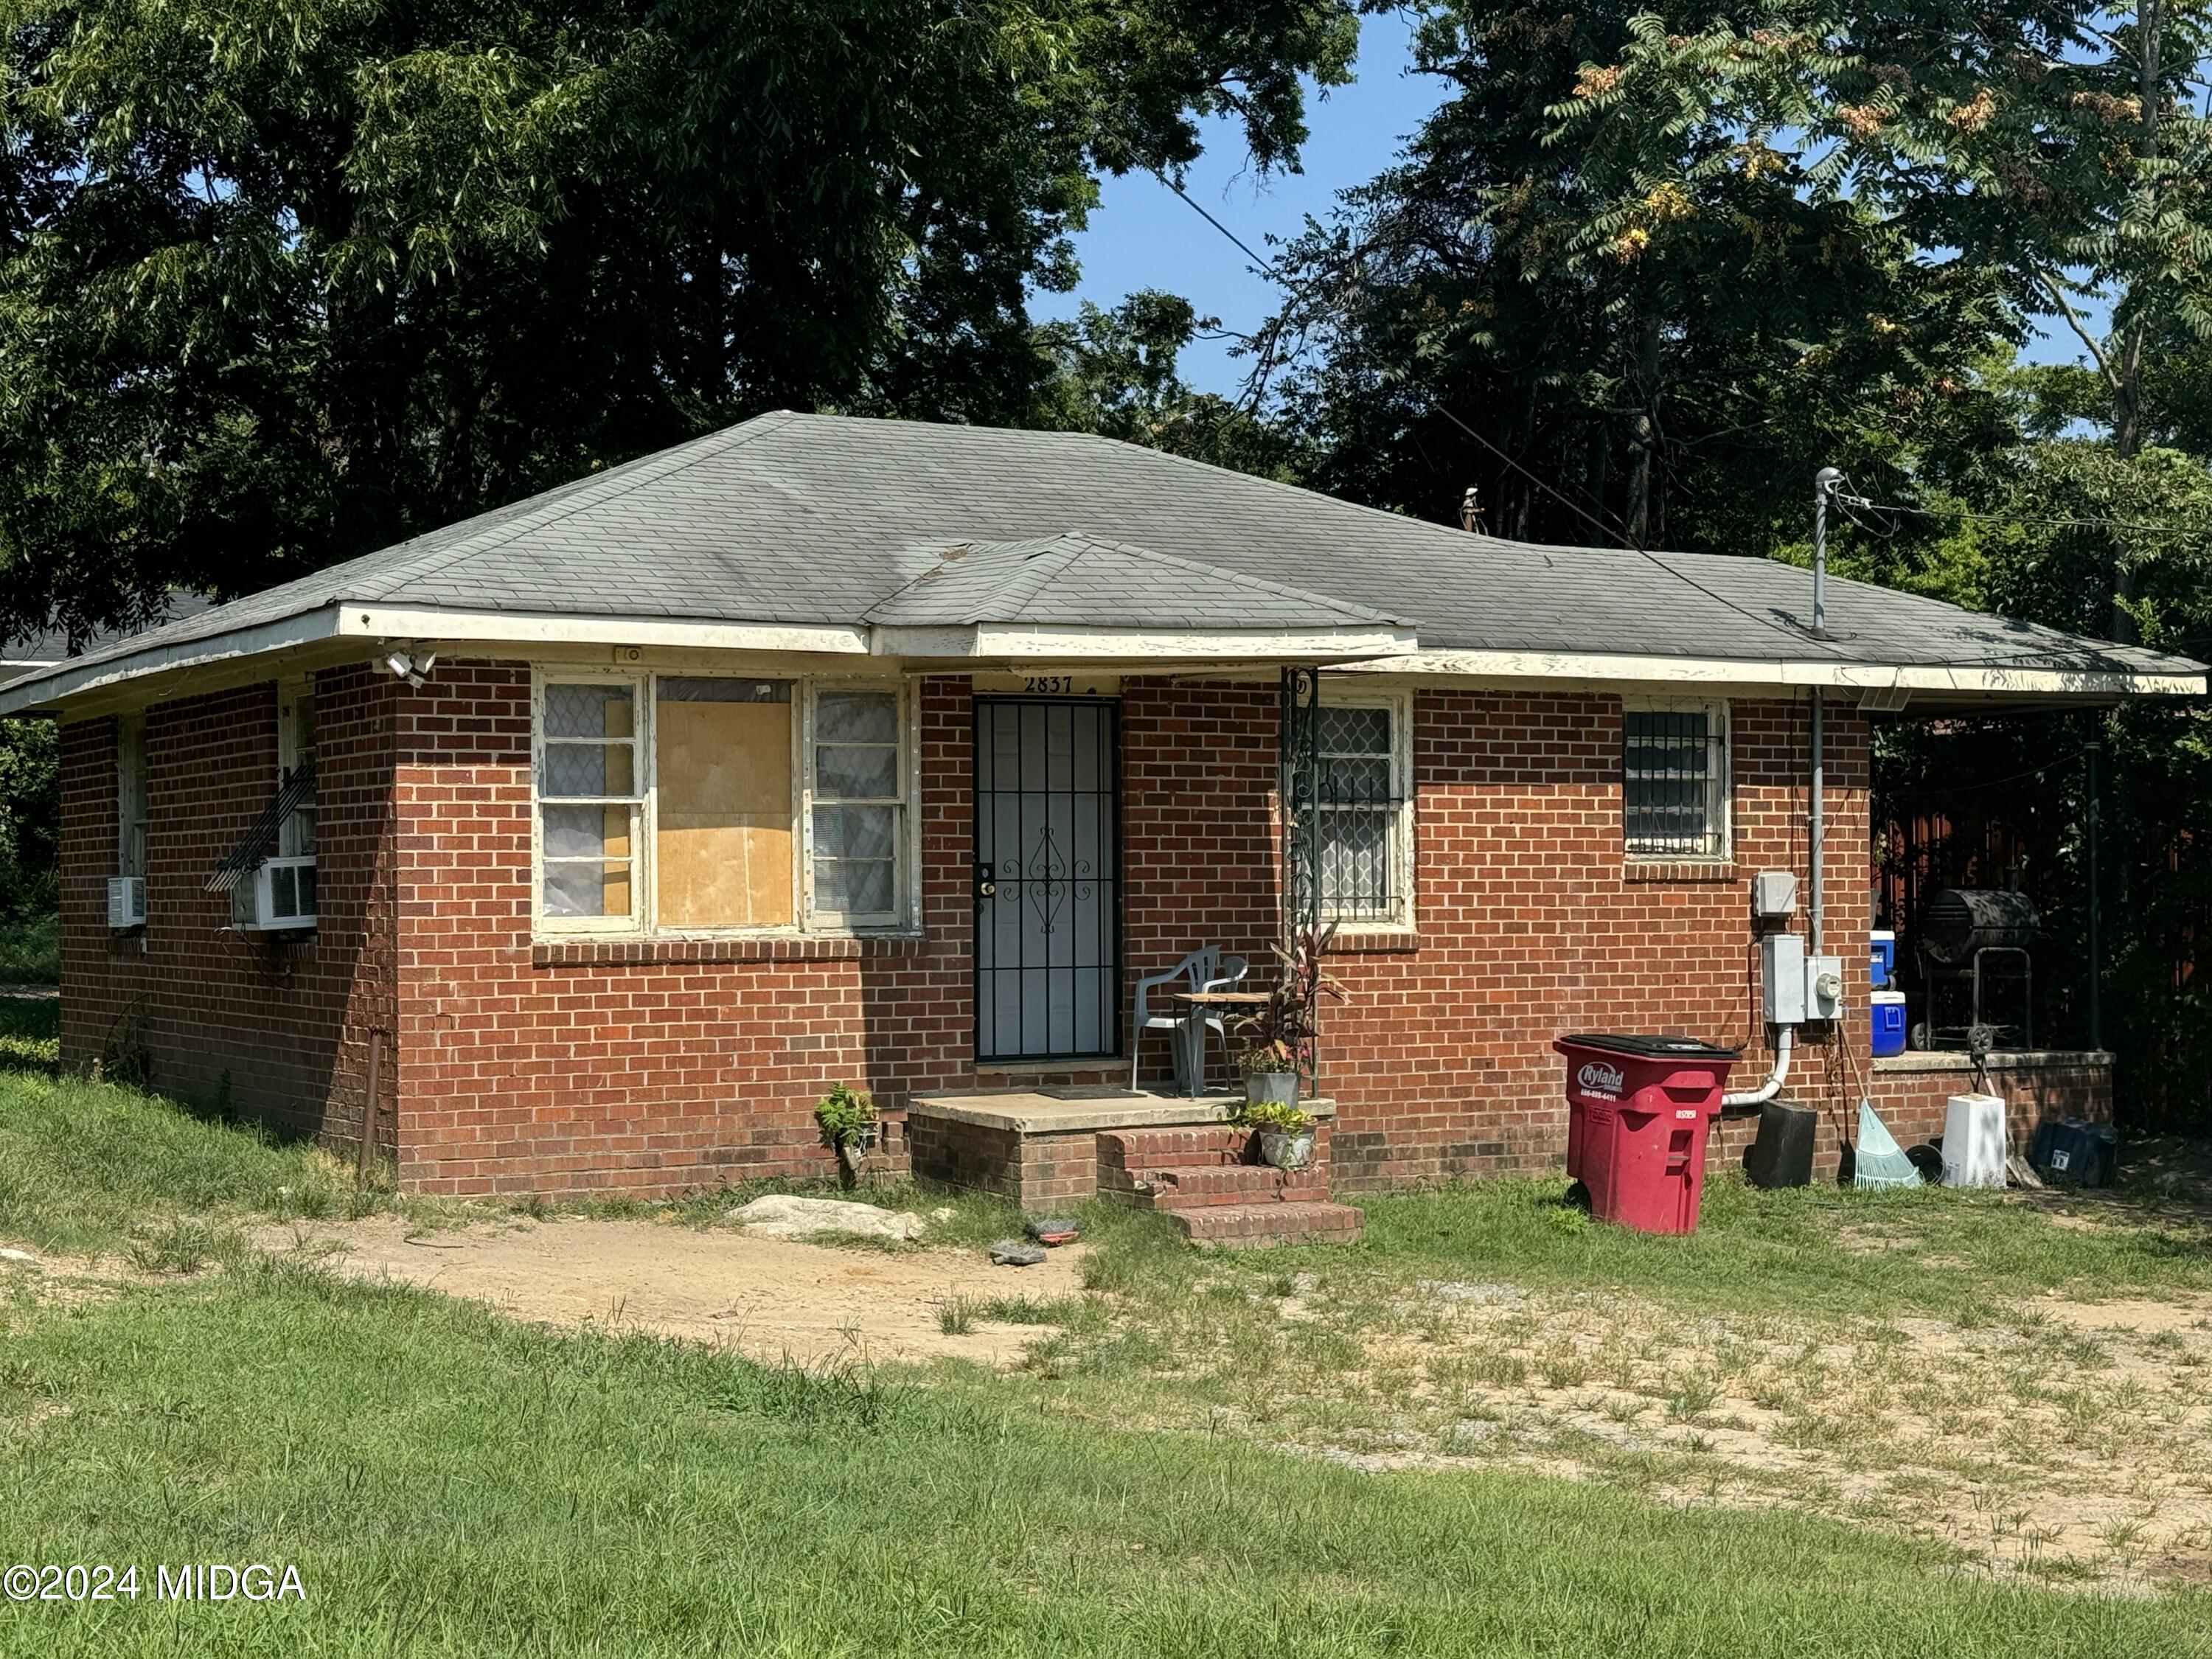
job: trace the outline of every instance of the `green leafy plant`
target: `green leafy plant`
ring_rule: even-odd
[[[1279,974],[1266,1003],[1239,1024],[1249,1035],[1238,1064],[1245,1074],[1311,1071],[1317,1027],[1317,1006],[1323,994],[1340,1002],[1347,997],[1343,985],[1322,969],[1321,960],[1336,931],[1335,923],[1298,929],[1288,949],[1279,944],[1273,947]]]
[[[1248,1076],[1289,1073],[1298,1071],[1298,1055],[1287,1042],[1248,1042],[1237,1055],[1237,1066],[1241,1074]]]
[[[1315,1127],[1316,1121],[1314,1116],[1291,1103],[1274,1101],[1247,1103],[1239,1109],[1233,1121],[1239,1127],[1258,1130],[1270,1130],[1296,1136],[1308,1133]]]
[[[830,1144],[840,1152],[866,1152],[878,1119],[877,1110],[868,1092],[842,1082],[832,1086],[816,1105],[813,1115]]]

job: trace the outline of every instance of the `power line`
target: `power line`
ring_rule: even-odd
[[[1929,518],[1951,518],[1976,522],[2063,528],[2103,528],[2182,537],[2212,537],[2212,527],[2166,525],[2095,517],[2049,517],[1979,513],[1963,508],[1927,507],[1876,501],[1862,495],[1845,495],[1838,490],[1832,498],[1837,501],[1871,510]]]
[[[1644,550],[1622,532],[1601,520],[1555,488],[1441,404],[1431,403],[1430,407],[1558,501],[1626,547],[1640,552]],[[1254,261],[1258,272],[1289,293],[1294,290],[1269,262],[1262,259],[1245,242],[1164,173],[1154,175],[1224,236]]]
[[[1640,544],[1591,514],[1442,404],[1431,400],[1427,405],[1546,494],[1678,581],[1750,621],[1801,644],[1808,641],[1809,635],[1739,605],[1668,564]],[[1295,293],[1291,284],[1270,264],[1176,183],[1162,173],[1154,175],[1218,232],[1254,261],[1256,271],[1288,293]]]

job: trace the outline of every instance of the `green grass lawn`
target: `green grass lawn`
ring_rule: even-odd
[[[1139,1434],[1013,1409],[983,1392],[872,1387],[855,1377],[812,1378],[649,1341],[549,1337],[425,1294],[330,1284],[300,1268],[247,1263],[209,1280],[66,1308],[9,1310],[0,1425],[0,1506],[11,1561],[263,1562],[301,1567],[307,1604],[0,1607],[0,1648],[52,1654],[167,1652],[208,1643],[226,1653],[1268,1655],[2179,1655],[2212,1652],[2212,1610],[2200,1596],[2126,1601],[2000,1588],[1947,1576],[1932,1551],[1837,1524],[1772,1515],[1672,1512],[1619,1492],[1512,1474],[1366,1475],[1223,1441]]]
[[[50,916],[21,921],[0,921],[0,984],[53,985],[59,981],[59,948],[58,921]]]
[[[55,1078],[34,1052],[0,1064],[0,1237],[51,1250],[122,1252],[138,1268],[117,1286],[41,1293],[36,1275],[0,1266],[0,1559],[137,1565],[143,1588],[160,1563],[296,1564],[310,1599],[279,1604],[0,1604],[0,1653],[991,1655],[1528,1655],[1747,1656],[2212,1655],[2212,1597],[2192,1590],[2122,1599],[1992,1583],[1960,1575],[1938,1547],[1787,1511],[1681,1510],[1629,1492],[1504,1469],[1367,1474],[1228,1437],[1133,1432],[1036,1378],[945,1377],[934,1387],[852,1374],[807,1376],[648,1340],[550,1335],[426,1293],[338,1283],[244,1249],[234,1228],[253,1216],[342,1212],[352,1204],[340,1166],[319,1154],[128,1090]],[[1372,1253],[1340,1252],[1337,1267],[1386,1271],[1403,1251],[1475,1277],[1514,1252],[1539,1273],[1674,1275],[1559,1233],[1510,1186],[1468,1200],[1466,1220],[1439,1199],[1377,1201]],[[1133,1223],[1112,1232],[1100,1279],[1170,1272],[1156,1230]],[[1754,1237],[1725,1206],[1715,1237]],[[2034,1277],[2007,1252],[1990,1270]],[[1249,1271],[1291,1272],[1298,1252]]]

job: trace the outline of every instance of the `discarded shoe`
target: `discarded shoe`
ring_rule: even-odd
[[[1047,1246],[1055,1246],[1073,1242],[1079,1236],[1079,1222],[1070,1217],[1028,1220],[1024,1224],[1024,1232],[1029,1238]]]
[[[1042,1246],[1008,1237],[996,1242],[989,1247],[989,1259],[995,1265],[1023,1267],[1040,1264],[1046,1260],[1046,1251]]]

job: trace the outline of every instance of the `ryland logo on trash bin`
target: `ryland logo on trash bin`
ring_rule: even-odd
[[[1617,1098],[1622,1091],[1624,1081],[1622,1072],[1611,1065],[1597,1061],[1589,1061],[1581,1066],[1577,1075],[1577,1085],[1584,1093]]]

